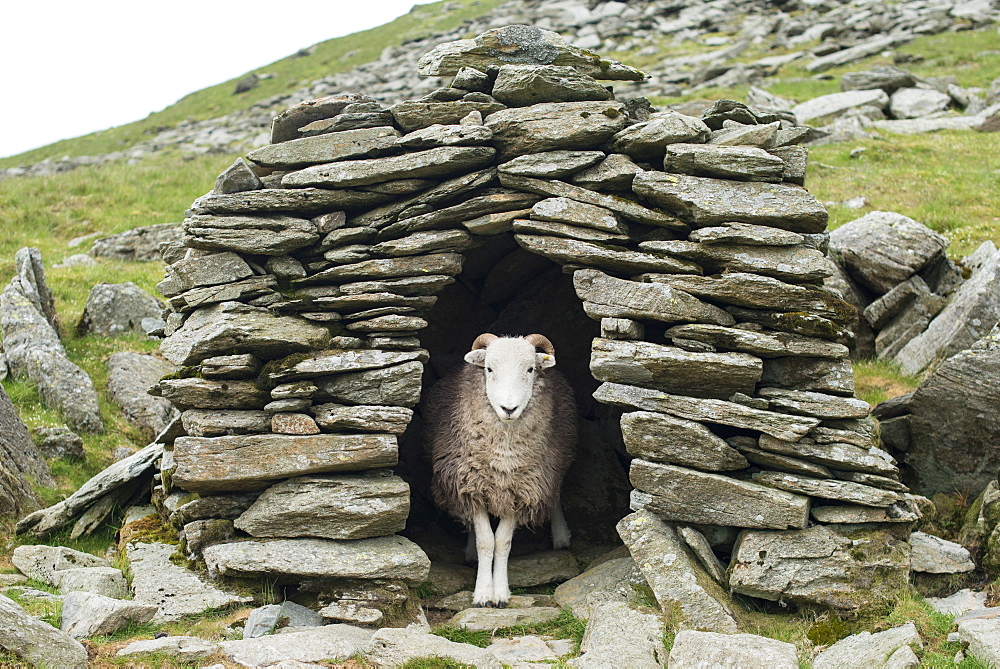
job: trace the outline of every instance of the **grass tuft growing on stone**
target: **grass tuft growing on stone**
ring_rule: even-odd
[[[888,399],[911,392],[916,389],[920,381],[919,377],[906,374],[894,362],[873,360],[866,360],[853,362],[856,393],[858,397],[866,401],[873,406]]]

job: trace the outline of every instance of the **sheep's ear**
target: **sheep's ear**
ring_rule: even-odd
[[[555,366],[556,362],[555,356],[547,353],[536,353],[536,366],[537,366],[543,369]]]
[[[484,347],[480,349],[476,349],[469,352],[464,356],[465,362],[481,367],[485,367],[485,359],[486,351]]]

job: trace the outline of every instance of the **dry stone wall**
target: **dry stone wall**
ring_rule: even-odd
[[[819,602],[846,609],[861,605],[850,592],[878,593],[906,577],[909,554],[898,548],[892,528],[920,516],[891,457],[877,446],[866,403],[856,398],[845,339],[857,312],[822,286],[832,271],[825,257],[827,213],[803,187],[807,151],[795,143],[804,136],[773,115],[721,100],[699,118],[652,110],[643,99],[619,100],[599,79],[640,80],[643,74],[564,44],[557,34],[524,26],[512,26],[437,47],[421,60],[422,74],[455,77],[450,86],[388,109],[361,94],[337,95],[297,104],[273,120],[272,143],[237,161],[189,211],[182,242],[164,246],[168,274],[159,287],[169,303],[162,354],[183,370],[162,380],[155,390],[181,410],[181,428],[163,458],[159,504],[178,526],[225,518],[239,531],[202,544],[201,557],[214,574],[317,582],[321,603],[334,619],[376,622],[404,599],[406,586],[426,579],[430,562],[417,545],[399,535],[409,512],[408,485],[391,470],[398,458],[398,440],[414,414],[428,357],[419,338],[436,295],[462,271],[464,254],[511,234],[521,248],[563,265],[587,314],[601,324],[589,361],[600,404],[624,408],[620,428],[631,460],[632,505],[671,523],[739,529],[740,539],[716,547],[731,556],[729,586],[755,597]],[[771,540],[781,542],[780,562],[824,554],[814,569],[797,571],[757,560]],[[847,550],[860,530],[868,550]],[[865,585],[874,568],[884,576]]]

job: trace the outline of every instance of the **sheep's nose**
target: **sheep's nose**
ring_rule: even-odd
[[[501,409],[505,412],[506,412],[508,416],[511,416],[517,409],[517,407],[511,408],[506,407],[501,405]]]

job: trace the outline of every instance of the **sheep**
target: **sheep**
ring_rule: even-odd
[[[576,408],[571,387],[560,372],[551,369],[555,364],[554,347],[547,338],[536,333],[525,337],[499,337],[485,332],[476,339],[461,369],[438,382],[430,391],[424,406],[425,441],[433,466],[431,489],[435,504],[463,523],[470,532],[467,558],[473,545],[479,560],[473,606],[506,607],[510,596],[507,567],[512,537],[518,526],[536,526],[551,518],[553,547],[559,549],[568,547],[571,534],[563,515],[559,498],[562,481],[575,455],[577,439]],[[495,534],[489,517],[499,518]]]

